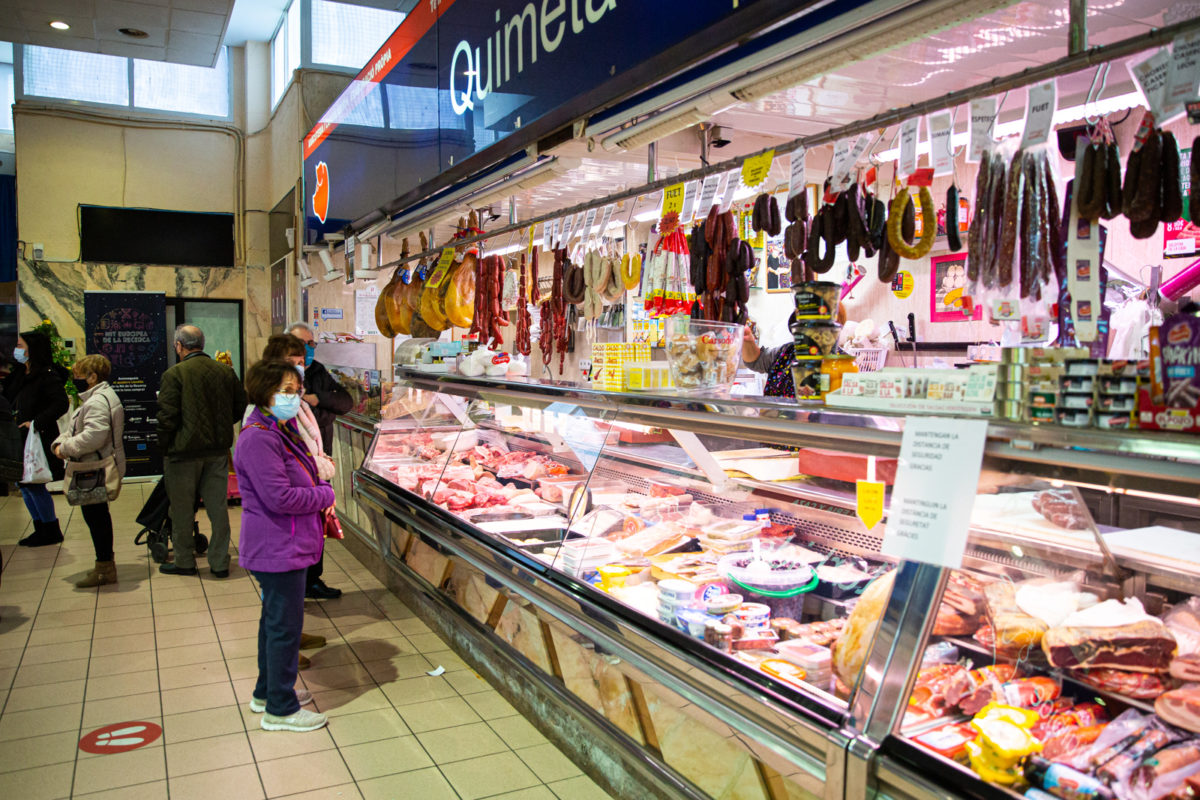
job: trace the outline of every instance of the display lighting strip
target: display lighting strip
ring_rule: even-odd
[[[814,135],[800,137],[723,162],[672,176],[499,228],[493,231],[457,240],[454,246],[463,246],[556,219],[661,191],[668,186],[700,180],[710,175],[724,173],[737,169],[748,159],[772,151],[785,153],[801,147],[812,148],[900,124],[906,120],[969,103],[973,99],[992,96],[1140,53],[1168,43],[1182,34],[1200,32],[1200,17],[1159,28],[1111,44],[1098,46],[1039,66],[901,108],[882,112],[871,117]],[[1079,119],[1086,113],[1105,113],[1106,104],[1134,102],[1129,93],[1102,101],[1069,108],[1056,112],[1054,121]],[[389,262],[384,268],[440,254],[439,247]],[[492,188],[490,196],[503,196],[511,192],[514,182],[503,189]],[[994,135],[1006,135],[1010,123],[997,124]],[[419,214],[420,221],[427,221],[439,211]],[[962,143],[961,138],[955,137],[955,144]],[[416,221],[408,226],[417,229]]]

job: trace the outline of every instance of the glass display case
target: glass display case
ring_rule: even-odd
[[[1196,521],[1200,449],[1184,437],[1053,431],[1020,424],[991,423],[962,567],[955,570],[889,558],[881,553],[888,501],[898,468],[905,418],[747,399],[607,393],[570,385],[429,374],[400,367],[368,453],[354,477],[355,498],[384,555],[406,565],[613,723],[624,740],[713,797],[906,796],[1002,796],[1042,780],[1053,737],[1072,731],[1103,743],[1135,713],[1143,731],[1158,699],[1197,666],[1194,591],[1200,587],[1200,525]],[[856,483],[869,477],[884,484],[884,518],[869,528],[857,514]],[[1194,718],[1172,721],[1171,746],[1196,738]],[[1123,798],[1129,781],[1124,774],[1109,782]],[[1121,528],[1130,517],[1153,522],[1150,527]]]

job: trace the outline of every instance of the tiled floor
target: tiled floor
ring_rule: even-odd
[[[227,580],[158,575],[142,547],[132,545],[138,526],[133,521],[151,484],[128,484],[113,506],[119,585],[80,591],[72,585],[94,562],[90,539],[80,515],[56,497],[67,540],[62,547],[22,548],[14,545],[31,527],[19,494],[0,499],[0,782],[2,796],[30,800],[61,798],[229,798],[357,798],[579,800],[608,797],[337,543],[327,548],[325,579],[346,592],[340,600],[306,603],[306,631],[327,636],[327,647],[308,652],[313,666],[300,676],[331,724],[314,733],[263,732],[247,706],[256,673],[256,640],[259,599],[252,578],[235,566]],[[152,722],[164,728],[161,738],[142,748],[118,754],[91,755],[78,749],[80,737],[98,727],[128,721]],[[235,539],[240,510],[231,508]],[[427,675],[441,665],[444,675]]]

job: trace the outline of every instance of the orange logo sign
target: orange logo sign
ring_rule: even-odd
[[[327,217],[329,204],[329,175],[327,163],[320,161],[316,167],[316,186],[312,197],[314,212],[319,220],[324,223]]]

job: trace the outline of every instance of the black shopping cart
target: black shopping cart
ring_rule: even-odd
[[[136,522],[143,527],[135,538],[135,544],[147,546],[151,557],[155,563],[164,563],[170,558],[172,535],[169,501],[163,480],[159,479],[146,502],[136,518]],[[199,532],[199,525],[193,521],[194,531],[194,547],[197,555],[202,555],[208,550],[208,537]],[[193,510],[198,509],[199,505],[198,499]]]

